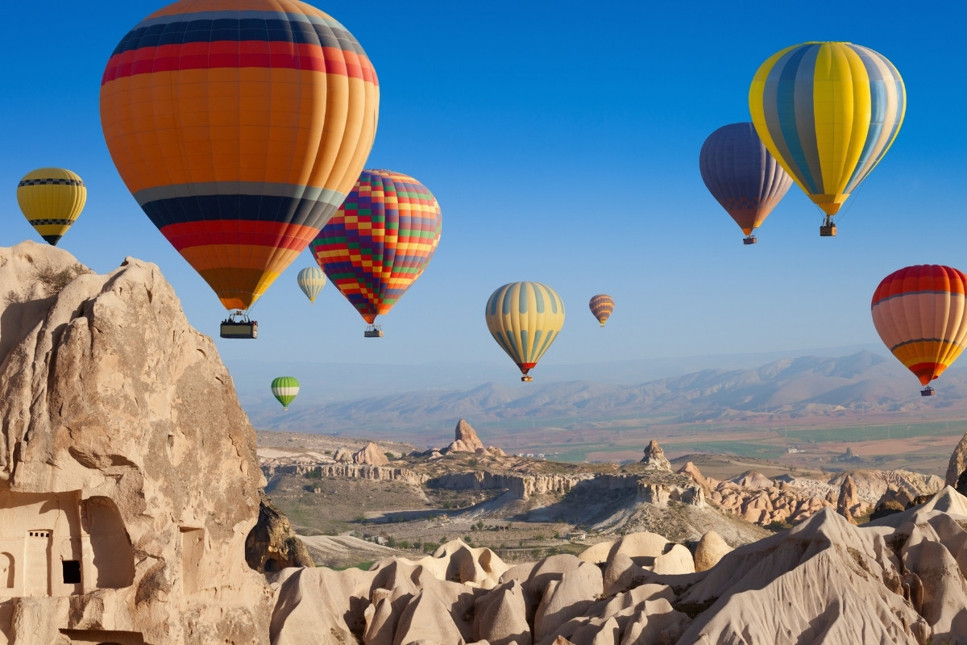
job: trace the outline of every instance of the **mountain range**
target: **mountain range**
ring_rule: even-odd
[[[827,357],[806,356],[778,359],[751,369],[706,369],[631,385],[580,380],[526,384],[494,382],[449,390],[419,390],[382,394],[314,404],[310,395],[291,407],[289,412],[281,415],[276,404],[268,401],[246,406],[253,424],[259,428],[330,433],[366,431],[377,437],[384,429],[450,428],[461,417],[476,423],[507,427],[537,424],[567,425],[638,420],[671,423],[773,423],[807,419],[896,413],[928,417],[954,417],[967,410],[967,370],[950,369],[938,383],[936,397],[920,397],[918,381],[893,358],[864,350],[843,356]]]

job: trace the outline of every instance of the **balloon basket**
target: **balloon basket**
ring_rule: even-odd
[[[836,225],[832,223],[821,225],[820,230],[820,237],[835,237],[837,233]]]
[[[374,325],[364,330],[364,338],[376,338],[383,337],[383,332],[381,328]]]
[[[749,236],[744,238],[743,240],[743,244],[746,245],[752,245],[757,244],[757,238],[754,236]]]
[[[933,387],[927,386],[921,390],[921,395],[922,397],[933,396],[935,395],[935,391]]]
[[[258,325],[257,321],[250,320],[247,315],[240,312],[234,312],[227,318],[223,320],[220,326],[220,338],[227,338],[256,339],[258,332]]]
[[[521,381],[524,382],[529,382],[533,381],[533,377],[526,375],[525,375],[521,377]]]

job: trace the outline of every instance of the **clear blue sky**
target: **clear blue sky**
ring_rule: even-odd
[[[245,359],[269,362],[278,374],[290,372],[289,363],[310,361],[322,374],[330,364],[358,363],[363,371],[382,365],[450,361],[504,365],[510,382],[518,372],[489,336],[482,317],[485,300],[497,286],[515,280],[539,280],[558,290],[569,312],[562,334],[533,373],[536,379],[553,379],[555,364],[788,350],[879,342],[868,311],[873,289],[885,275],[907,264],[943,263],[967,270],[964,196],[967,138],[960,114],[967,102],[962,27],[967,11],[955,2],[917,6],[904,2],[725,3],[721,2],[641,3],[316,2],[354,33],[375,65],[381,85],[380,125],[367,167],[395,169],[418,178],[438,197],[444,217],[443,241],[424,275],[382,321],[385,339],[363,339],[363,320],[330,284],[311,306],[294,283],[298,270],[313,263],[307,250],[272,287],[252,311],[262,327],[259,341],[216,341],[229,367]],[[117,175],[101,133],[97,99],[102,71],[114,46],[138,21],[164,3],[144,0],[14,3],[5,8],[0,168],[7,189],[0,192],[0,245],[38,238],[18,210],[14,189],[25,172],[43,166],[66,166],[83,176],[89,191],[85,212],[59,244],[98,272],[112,271],[128,254],[157,263],[175,288],[193,326],[214,336],[224,312],[216,297],[148,221]],[[894,146],[838,216],[839,237],[819,238],[820,211],[794,186],[760,230],[758,246],[742,246],[742,233],[704,188],[698,169],[698,153],[706,136],[723,124],[749,120],[747,92],[756,68],[776,50],[808,40],[844,40],[871,47],[891,60],[906,81],[907,116]],[[586,308],[590,296],[601,291],[615,296],[617,311],[602,331]]]

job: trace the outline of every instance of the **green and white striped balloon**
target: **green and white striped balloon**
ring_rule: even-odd
[[[284,410],[288,410],[288,406],[295,398],[298,394],[300,388],[298,380],[294,377],[288,376],[281,376],[276,378],[272,381],[271,388],[272,392],[275,397],[283,406]]]

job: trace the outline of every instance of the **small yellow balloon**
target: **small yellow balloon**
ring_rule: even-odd
[[[17,190],[17,199],[20,207],[27,220],[49,244],[56,245],[61,238],[79,216],[86,202],[87,191],[82,179],[75,173],[69,170],[60,168],[40,168],[29,173],[19,182]]]

